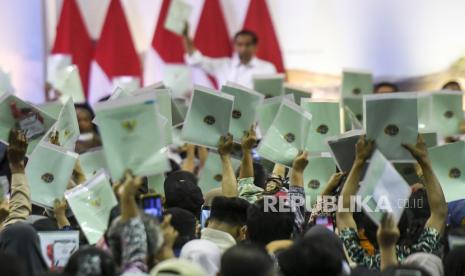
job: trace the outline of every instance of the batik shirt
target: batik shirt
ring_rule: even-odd
[[[381,261],[380,254],[377,250],[374,255],[369,255],[360,245],[360,240],[357,233],[357,230],[353,228],[345,228],[340,233],[340,237],[343,242],[348,254],[352,261],[359,265],[372,269],[380,270],[380,265]],[[433,228],[425,227],[416,243],[409,247],[396,245],[397,258],[400,264],[408,255],[419,252],[430,253],[434,253],[439,249],[440,232]]]

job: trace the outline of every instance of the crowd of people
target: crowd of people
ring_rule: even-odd
[[[9,198],[3,198],[0,207],[0,275],[40,275],[99,276],[128,275],[233,276],[333,276],[356,275],[435,276],[465,276],[465,243],[457,246],[456,241],[465,240],[465,199],[447,204],[440,184],[433,170],[424,139],[420,134],[416,144],[403,145],[417,162],[416,171],[419,181],[411,186],[411,195],[399,223],[388,213],[384,215],[380,225],[376,225],[364,212],[354,212],[349,199],[357,193],[365,165],[374,151],[375,142],[362,135],[354,148],[355,160],[350,171],[338,171],[325,183],[319,198],[311,208],[305,208],[304,171],[309,162],[309,153],[301,151],[297,154],[290,168],[275,163],[271,172],[253,156],[258,142],[255,126],[251,126],[243,137],[221,136],[217,150],[222,164],[221,185],[209,191],[202,191],[198,184],[198,178],[212,150],[190,144],[169,146],[170,168],[163,183],[163,191],[151,190],[147,184],[147,178],[127,170],[122,178],[112,180],[112,187],[119,204],[111,210],[105,233],[96,244],[89,244],[82,231],[85,226],[79,224],[63,198],[57,198],[53,209],[46,209],[31,203],[30,180],[25,176],[28,142],[24,132],[16,128],[10,131],[8,145],[0,143],[0,175],[7,176],[10,184],[5,193],[9,192]],[[245,31],[237,34],[235,38],[237,57],[219,62],[210,60],[196,51],[189,37],[185,37],[187,57],[192,64],[198,64],[224,81],[232,79],[247,86],[251,86],[251,75],[259,72],[272,73],[276,70],[271,65],[254,58],[258,38],[253,33]],[[45,263],[38,232],[80,230],[79,249],[72,254],[63,269],[51,268]],[[80,155],[103,145],[97,128],[93,123],[94,114],[89,104],[75,105],[80,134],[74,149]],[[153,216],[145,212],[140,202],[143,196],[150,193],[158,193],[163,199],[163,216]],[[69,188],[87,182],[82,170],[76,165],[70,183]],[[380,83],[373,89],[378,93],[392,93],[398,90],[392,83]],[[329,212],[324,208],[325,200],[339,200],[337,209]],[[240,156],[241,161],[238,171],[233,170],[231,155]],[[449,83],[447,89],[460,89],[459,83]]]
[[[120,202],[112,211],[105,236],[96,245],[88,245],[82,238],[80,248],[72,256],[63,271],[48,271],[40,249],[38,231],[67,231],[81,228],[66,209],[66,202],[57,200],[54,209],[46,211],[31,204],[28,182],[24,174],[27,140],[23,132],[13,129],[2,162],[2,172],[11,178],[10,199],[3,202],[0,241],[0,275],[141,275],[264,275],[336,275],[464,275],[463,246],[452,248],[448,243],[450,237],[465,237],[464,200],[448,208],[440,186],[432,170],[424,142],[420,136],[416,145],[404,145],[420,165],[422,182],[412,186],[411,201],[424,199],[427,204],[417,208],[407,208],[399,224],[395,224],[391,215],[387,215],[378,228],[365,214],[340,211],[325,214],[319,207],[324,203],[319,200],[311,210],[306,210],[305,205],[293,206],[293,202],[305,200],[303,172],[308,162],[308,154],[304,152],[295,157],[291,171],[278,164],[271,173],[253,159],[252,151],[258,141],[253,127],[243,136],[241,144],[242,162],[237,175],[230,165],[230,156],[234,149],[232,136],[222,137],[217,148],[223,164],[222,186],[203,195],[197,184],[197,173],[201,170],[209,150],[189,144],[172,150],[172,154],[177,154],[181,163],[171,162],[172,170],[168,172],[164,185],[164,216],[161,221],[145,213],[140,207],[140,197],[147,192],[146,180],[127,171],[123,179],[113,182],[113,188]],[[374,147],[373,143],[362,136],[356,146],[356,159],[350,172],[337,172],[327,184],[321,195],[341,195],[343,207],[349,207],[349,198],[357,191],[364,163],[369,159]],[[92,124],[92,112],[81,106],[77,106],[81,134],[93,138],[78,142],[78,151],[83,152],[99,145],[98,132]],[[269,197],[286,198],[291,211],[275,211],[266,204],[278,208],[279,201],[270,204]],[[323,217],[334,219],[334,230],[318,224],[318,219]],[[200,226],[202,210],[207,207],[211,212],[204,226]],[[75,170],[73,180],[79,179],[79,171]]]

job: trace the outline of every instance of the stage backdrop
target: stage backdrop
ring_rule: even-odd
[[[465,54],[465,38],[462,34],[465,27],[465,17],[461,15],[465,9],[465,1],[461,0],[438,1],[434,0],[352,0],[348,1],[332,0],[267,0],[282,51],[286,68],[333,74],[338,74],[343,67],[370,69],[378,76],[417,76],[443,70],[454,61]],[[12,60],[24,60],[41,61],[42,46],[45,39],[50,49],[55,37],[55,30],[63,0],[0,0],[0,34],[2,38],[0,57],[0,65],[12,71],[15,85],[21,94],[27,94],[30,99],[37,99],[37,92],[21,86],[35,86],[38,90],[42,83],[37,79],[44,74],[30,75],[32,79],[23,78],[23,71]],[[150,48],[162,0],[122,0],[123,7],[136,48],[141,57],[141,61],[145,61]],[[77,0],[92,39],[98,39],[110,0]],[[220,0],[230,37],[241,28],[249,2],[255,0]],[[204,0],[186,0],[195,6],[191,22],[191,32],[194,34]],[[41,19],[43,15],[47,24],[46,35],[41,30]],[[40,1],[45,4],[45,13],[41,10]]]

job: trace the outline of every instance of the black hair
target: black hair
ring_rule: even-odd
[[[442,87],[442,89],[446,89],[448,85],[449,86],[454,85],[459,87],[460,91],[461,90],[461,86],[459,82],[454,80],[453,80],[446,82]]]
[[[451,276],[461,276],[465,275],[465,264],[463,260],[464,260],[465,252],[465,246],[459,246],[450,251],[445,257],[443,261],[444,269],[444,275]]]
[[[393,91],[394,92],[398,92],[399,90],[398,86],[393,83],[389,82],[379,82],[381,83],[377,83],[374,87],[374,91],[376,94],[378,90],[382,87],[386,87],[386,86],[391,88]]]
[[[223,276],[235,276],[239,275],[244,276],[263,276],[270,275],[274,267],[272,260],[264,249],[256,245],[243,243],[232,247],[224,253],[221,259],[221,267],[220,274]]]
[[[92,107],[91,107],[89,103],[85,102],[86,103],[75,103],[74,105],[77,112],[77,109],[81,109],[85,110],[89,113],[91,121],[92,121],[93,121],[95,117],[95,113]],[[99,134],[99,130],[97,125],[96,125],[92,122],[92,127],[93,131],[97,134]]]
[[[259,41],[257,34],[254,32],[253,31],[245,29],[238,32],[234,35],[234,41],[240,36],[247,35],[245,36],[250,36],[252,40],[252,44],[255,45],[257,45]]]
[[[80,249],[73,254],[70,258],[67,264],[64,269],[64,273],[68,275],[78,275],[101,276],[111,276],[116,275],[115,263],[112,257],[107,253],[100,249],[90,246],[85,246]],[[94,260],[98,259],[98,261]]]
[[[266,196],[265,198],[258,201],[250,206],[247,211],[247,232],[249,240],[258,244],[264,246],[270,242],[275,240],[290,239],[293,231],[294,223],[294,213],[290,211],[281,211],[278,209],[279,205],[279,201],[273,196]],[[268,210],[265,210],[265,200],[267,200],[267,206],[269,206]]]
[[[18,257],[2,252],[0,252],[0,275],[27,275],[23,261]]]
[[[311,239],[302,239],[297,241],[289,249],[282,252],[278,255],[278,261],[282,274],[286,276],[305,276],[310,275],[315,276],[340,275],[342,270],[343,258],[338,250],[334,250],[334,247],[328,246],[326,244],[326,240],[322,239],[313,238]]]
[[[169,208],[165,211],[165,214],[172,214],[171,223],[173,227],[179,234],[173,246],[174,250],[179,250],[188,242],[196,238],[196,217],[190,212],[181,208],[175,207]]]
[[[239,198],[233,198],[221,196],[218,196],[213,199],[211,206],[210,221],[214,220],[234,226],[242,226],[246,224],[247,220],[247,209],[250,204],[246,200]]]
[[[428,202],[425,191],[418,191],[413,193],[409,199],[408,208],[405,208],[398,223],[398,227],[401,235],[397,244],[403,247],[409,247],[416,243],[423,231],[427,220],[428,220],[430,212]],[[378,227],[364,212],[356,212],[354,215],[354,220],[356,221],[357,227],[363,229],[365,235],[370,243],[376,248],[378,248],[377,235],[376,235]],[[423,205],[421,206],[416,205],[421,197],[423,201]]]

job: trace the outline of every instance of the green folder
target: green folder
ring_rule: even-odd
[[[98,172],[102,170],[104,170],[108,173],[108,168],[103,149],[93,149],[95,150],[84,152],[86,153],[80,154],[79,159],[80,165],[87,179],[91,178],[92,177]]]
[[[427,132],[434,131],[434,129],[432,117],[433,117],[432,112],[432,104],[433,102],[432,97],[432,93],[423,92],[419,92],[418,94],[417,92],[417,99],[418,121],[418,125],[419,131],[423,132]]]
[[[411,193],[410,187],[401,175],[397,171],[394,167],[379,150],[375,150],[372,156],[367,170],[365,176],[360,184],[360,188],[357,194],[360,198],[360,201],[367,204],[362,204],[362,208],[366,214],[370,217],[375,224],[380,225],[382,219],[385,213],[388,212],[392,213],[394,219],[397,226],[400,219],[407,201]]]
[[[193,9],[193,7],[182,0],[172,0],[168,9],[168,12],[164,24],[165,29],[166,29],[179,35],[182,35],[186,24],[188,22]]]
[[[364,117],[363,104],[363,98],[345,98],[342,100],[342,104],[344,112],[344,126],[346,131],[351,130],[358,129],[362,129],[363,121]]]
[[[406,149],[402,147],[402,144],[415,144],[417,139],[418,133],[417,100],[415,93],[392,93],[388,94],[384,94],[364,96],[364,113],[366,117],[364,121],[364,128],[366,131],[367,138],[375,140],[377,148],[390,160],[401,162],[413,162],[414,160],[410,153]]]
[[[130,97],[132,96],[132,94],[126,90],[118,86],[116,87],[115,87],[112,94],[110,95],[109,100],[113,100]]]
[[[147,178],[147,184],[150,191],[151,189],[151,191],[164,196],[165,193],[164,188],[165,174],[161,174],[149,176]]]
[[[283,97],[275,97],[273,98],[265,99],[262,104],[263,105],[258,106],[257,111],[257,116],[259,128],[262,135],[265,135],[272,123],[283,101],[291,102],[290,100],[286,99]]]
[[[428,148],[429,147],[433,147],[438,145],[438,137],[437,133],[433,132],[428,132],[426,133],[421,133],[421,134],[423,137]]]
[[[304,172],[304,188],[306,197],[310,202],[312,206],[316,202],[318,197],[327,184],[332,175],[336,172],[336,165],[334,161],[331,157],[315,156],[309,158],[309,162]]]
[[[64,105],[60,100],[56,100],[58,101],[48,102],[47,102],[37,105],[38,108],[46,113],[51,117],[56,120],[58,120],[58,118]]]
[[[393,164],[395,168],[398,172],[404,179],[409,185],[414,185],[412,184],[420,183],[420,180],[416,172],[415,165],[417,163],[393,163]]]
[[[138,89],[141,87],[141,82],[139,77],[129,76],[117,76],[119,77],[114,77],[112,80],[112,85],[114,88],[118,87],[125,91],[129,93]]]
[[[68,96],[72,97],[75,103],[82,103],[86,101],[79,73],[79,69],[76,65],[72,65],[66,67],[58,72],[56,77],[55,88],[61,92],[63,96]]]
[[[429,156],[435,173],[441,185],[446,201],[449,202],[461,199],[465,199],[465,142],[463,141],[430,148],[428,150]]]
[[[79,126],[76,113],[75,107],[72,98],[68,97],[66,101],[64,106],[61,111],[58,119],[53,129],[59,132],[59,142],[61,146],[65,148],[70,150],[74,150],[76,142],[80,134]]]
[[[163,123],[167,122],[158,115],[159,108],[153,93],[149,93],[142,95],[99,103],[95,105],[95,110],[103,145],[105,156],[110,173],[113,179],[120,179],[126,169],[131,169],[135,175],[144,176],[159,174],[169,170],[169,163],[166,154],[167,150],[165,146],[163,130]]]
[[[172,129],[173,140],[172,145],[179,147],[183,146],[186,142],[182,140],[181,136],[182,132],[182,128],[174,127]]]
[[[210,151],[207,158],[206,162],[199,175],[199,179],[198,184],[204,194],[212,189],[216,188],[221,187],[222,177],[222,164],[221,160],[220,155],[214,152]],[[235,172],[239,168],[241,164],[241,160],[236,159],[231,157],[232,166]]]
[[[459,133],[459,124],[464,118],[462,107],[463,92],[455,91],[442,91],[433,93],[432,98],[432,117],[433,127],[435,132],[442,136],[449,136],[454,135]]]
[[[259,144],[257,151],[260,156],[273,162],[281,164],[285,166],[291,167],[293,161],[300,150],[304,150],[306,143],[310,127],[312,115],[294,103],[284,100],[273,122]]]
[[[25,169],[25,174],[28,180],[31,192],[31,199],[34,204],[48,208],[53,208],[55,199],[60,199],[62,198],[70,180],[76,163],[78,159],[78,154],[68,151],[64,148],[43,142],[39,144],[31,155]]]
[[[10,131],[13,127],[18,127],[26,131],[26,137],[28,138],[29,146],[28,144],[27,154],[30,155],[39,142],[50,129],[56,121],[49,115],[45,112],[30,104],[23,101],[17,97],[11,94],[5,94],[0,97],[0,140],[7,144]],[[13,117],[12,105],[16,105],[16,108],[21,115],[21,119],[17,120]]]
[[[164,72],[164,77],[163,81],[166,87],[171,89],[173,94],[172,95],[173,98],[184,98],[187,92],[191,91],[192,85],[192,78],[191,67],[184,65],[176,65],[170,64],[172,65],[165,65]]]
[[[361,98],[365,95],[373,93],[373,80],[371,72],[353,71],[345,70],[343,73],[342,79],[341,94],[343,99],[350,98]]]
[[[229,127],[231,119],[234,101],[234,97],[226,94],[221,94],[214,90],[205,87],[195,86],[193,94],[191,104],[189,107],[183,127],[181,139],[194,145],[200,145],[211,148],[216,148],[218,144],[220,137],[226,135],[229,131]]]
[[[284,74],[265,74],[261,75],[257,75],[253,76],[253,84],[254,90],[259,92],[263,94],[266,98],[270,98],[284,95],[284,87],[283,89],[284,81]]]
[[[148,93],[154,93],[158,104],[158,108],[159,114],[165,118],[167,122],[164,126],[163,130],[164,136],[164,140],[166,145],[171,144],[173,139],[172,134],[172,104],[171,90],[166,88],[162,89],[153,88],[153,84],[152,86],[145,87],[137,90],[132,93],[135,97],[136,96]]]
[[[221,91],[226,94],[234,96],[234,102],[232,114],[232,118],[230,124],[229,131],[233,136],[236,141],[240,141],[244,133],[255,123],[257,112],[257,106],[260,106],[262,104],[264,97],[263,95],[245,87],[229,82],[222,86]]]
[[[83,184],[75,187],[65,192],[65,197],[73,213],[89,243],[90,244],[95,244],[103,235],[107,229],[111,210],[117,205],[117,200],[110,184],[104,172],[100,172]]]
[[[174,126],[178,126],[182,124],[184,122],[188,107],[185,100],[183,99],[172,99],[171,105],[172,113],[172,125]]]
[[[355,160],[356,154],[356,145],[361,135],[363,135],[363,131],[359,130],[352,130],[336,136],[328,138],[327,141],[330,151],[330,152],[336,163],[336,164],[340,171],[348,173],[351,169]]]
[[[330,151],[326,142],[327,138],[334,136],[341,133],[340,118],[340,109],[339,102],[335,101],[325,100],[303,99],[300,105],[312,115],[312,124],[308,136],[305,150],[311,153],[327,152]]]
[[[284,87],[284,92],[287,96],[287,94],[291,94],[294,96],[295,102],[299,105],[301,105],[301,100],[303,99],[310,98],[312,97],[312,93],[306,89],[295,86],[289,84],[285,84]]]

